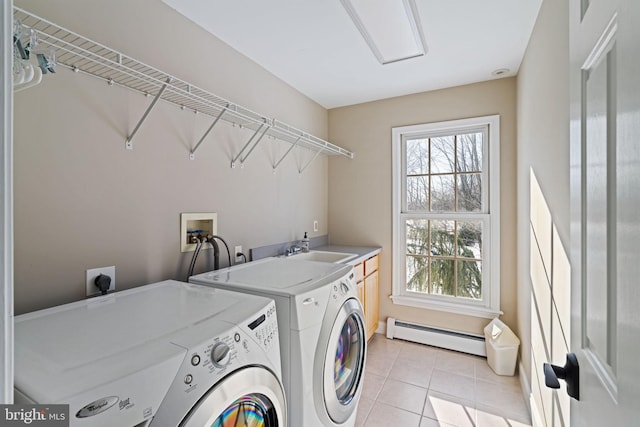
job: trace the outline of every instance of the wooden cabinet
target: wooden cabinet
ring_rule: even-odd
[[[358,297],[364,309],[366,336],[367,340],[371,338],[378,326],[379,316],[379,297],[378,293],[379,287],[379,275],[378,271],[379,255],[374,256],[354,266],[354,272],[357,285]]]
[[[354,266],[354,274],[357,285],[358,298],[364,308],[365,295],[364,290],[364,262],[360,262]]]
[[[378,327],[379,314],[378,279],[378,271],[376,270],[364,279],[365,309],[365,314],[367,339],[370,339],[373,335]]]

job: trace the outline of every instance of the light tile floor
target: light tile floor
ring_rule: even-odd
[[[476,427],[516,427],[531,426],[530,416],[522,394],[518,377],[497,376],[491,369],[484,358],[399,340],[388,340],[382,335],[376,333],[369,343],[363,390],[357,414],[356,427],[433,427],[437,426]]]

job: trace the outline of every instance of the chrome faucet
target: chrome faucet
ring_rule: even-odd
[[[296,245],[291,245],[286,251],[286,256],[291,256],[299,253],[303,250],[302,249],[300,246]]]

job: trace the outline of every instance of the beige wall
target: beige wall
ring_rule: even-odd
[[[531,384],[534,401],[534,411],[547,425],[568,425],[568,398],[564,392],[553,392],[544,386],[542,375],[542,363],[549,361],[563,366],[570,332],[569,315],[570,267],[567,255],[569,248],[569,93],[568,1],[544,1],[518,76],[518,254],[518,328],[522,342],[521,353],[524,375]],[[564,424],[559,421],[564,416]]]
[[[85,293],[85,269],[115,264],[118,290],[169,278],[184,279],[191,254],[179,254],[180,212],[218,212],[219,232],[232,246],[253,247],[301,238],[304,231],[312,231],[313,220],[319,220],[320,230],[310,236],[327,234],[328,162],[322,155],[301,175],[296,168],[312,156],[301,151],[290,155],[273,174],[271,166],[287,147],[266,139],[247,161],[244,168],[230,169],[230,160],[251,136],[250,132],[219,123],[196,153],[196,161],[190,161],[187,154],[213,120],[162,102],[153,110],[133,141],[134,151],[124,149],[124,141],[150,103],[149,98],[60,67],[55,75],[46,75],[41,85],[15,95],[15,310],[19,313],[81,299]],[[18,0],[16,5],[253,110],[326,138],[328,126],[327,111],[182,17],[158,0],[91,2],[80,0],[60,0],[53,2]],[[202,252],[201,272],[208,254]]]
[[[508,78],[492,81],[389,99],[329,110],[329,136],[332,141],[355,152],[355,157],[352,161],[336,158],[329,159],[329,228],[332,244],[368,244],[382,247],[380,270],[380,318],[383,322],[389,316],[404,320],[480,334],[488,320],[396,305],[388,297],[391,293],[392,222],[391,127],[497,114],[501,117],[501,297],[501,308],[504,312],[503,320],[512,327],[516,327],[516,241],[516,203],[516,79]]]

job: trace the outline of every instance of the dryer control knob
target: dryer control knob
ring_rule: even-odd
[[[346,283],[342,282],[341,283],[341,288],[343,293],[348,293],[349,291],[349,287]]]
[[[222,342],[217,342],[211,350],[211,359],[214,365],[219,368],[223,368],[230,363],[231,351],[230,347],[226,344]]]

